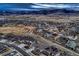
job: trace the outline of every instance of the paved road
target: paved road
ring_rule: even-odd
[[[41,45],[43,45],[47,46],[45,45],[50,46],[54,46],[63,51],[67,51],[68,52],[74,56],[79,56],[79,54],[75,52],[72,50],[66,48],[60,45],[50,41],[38,35],[32,34],[28,34],[28,33],[23,35],[28,36],[35,38],[33,39],[37,40],[41,42]],[[29,56],[30,55],[18,47],[14,45],[10,44],[3,43],[3,44],[13,47],[25,56]]]
[[[50,41],[38,35],[32,34],[26,34],[26,36],[30,36],[39,41],[43,43],[41,44],[44,45],[54,46],[63,51],[67,51],[68,52],[74,56],[79,56],[79,54],[75,52],[72,50],[66,48],[60,45]]]
[[[24,56],[29,56],[29,54],[25,52],[25,51],[18,47],[12,44],[9,44],[0,42],[0,44],[2,44],[6,45],[10,47],[12,47],[16,49],[18,51]]]

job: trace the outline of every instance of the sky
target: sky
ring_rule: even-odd
[[[36,3],[0,3],[0,11],[10,11],[8,10],[15,11],[37,11],[45,9],[49,10],[50,9],[63,9],[72,10],[79,11],[79,4],[74,4],[76,3],[72,4],[73,3],[67,4],[69,3],[65,4],[60,4],[56,3],[58,4],[52,3],[38,3],[40,4]]]

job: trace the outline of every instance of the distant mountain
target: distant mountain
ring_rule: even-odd
[[[50,9],[52,10],[48,9],[44,10],[46,9],[38,11],[0,11],[0,15],[7,15],[16,14],[17,15],[22,14],[20,15],[25,14],[45,14],[43,15],[52,14],[59,14],[64,15],[62,14],[66,15],[70,15],[71,13],[71,15],[75,14],[79,14],[79,11],[70,10],[62,9]]]

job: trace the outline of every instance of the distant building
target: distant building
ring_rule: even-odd
[[[79,27],[72,27],[71,30],[77,33],[79,33]]]
[[[68,40],[68,42],[66,44],[67,47],[73,49],[77,48],[76,47],[76,45],[75,41],[71,40]]]

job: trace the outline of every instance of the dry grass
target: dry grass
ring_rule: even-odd
[[[14,27],[0,27],[0,33],[5,33],[5,34],[9,33],[18,34],[19,35],[20,34],[24,34],[28,32],[31,32],[36,28],[27,26],[23,27],[16,26]]]

